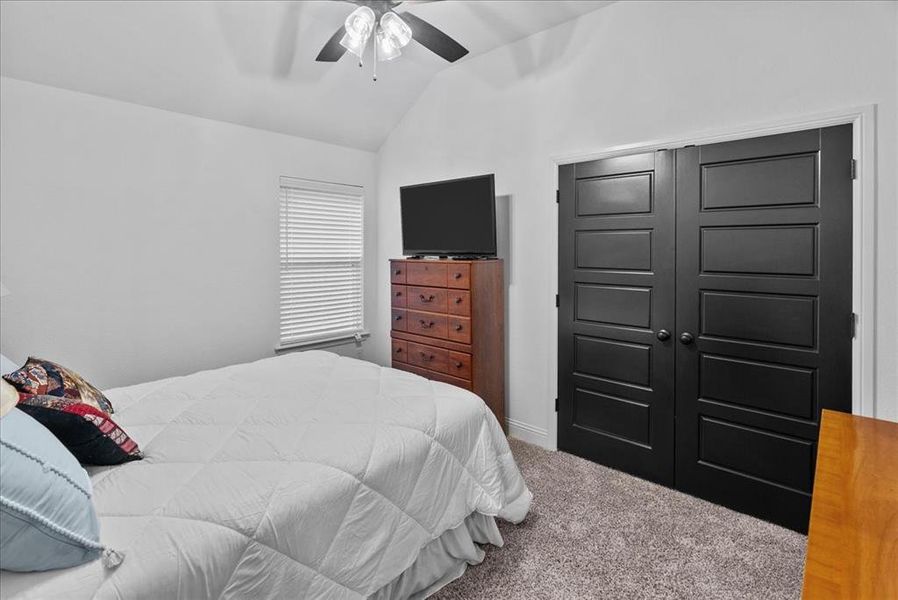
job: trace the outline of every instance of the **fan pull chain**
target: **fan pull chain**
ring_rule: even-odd
[[[377,37],[376,33],[379,26],[375,26],[374,35],[372,35],[372,43],[374,56],[373,59],[373,81],[376,82],[377,80],[377,64],[378,60],[377,53]]]

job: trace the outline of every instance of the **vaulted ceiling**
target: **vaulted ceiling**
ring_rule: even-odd
[[[378,64],[378,82],[372,82],[370,63],[361,70],[350,54],[335,64],[315,63],[315,55],[354,7],[341,1],[270,2],[104,1],[19,2],[6,0],[0,4],[0,75],[184,113],[375,151],[436,74],[451,65],[413,42],[398,60]],[[471,51],[462,61],[602,7],[609,2],[593,1],[472,0],[405,4],[396,11],[409,10],[446,32]]]

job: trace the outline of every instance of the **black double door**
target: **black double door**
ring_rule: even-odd
[[[807,529],[821,409],[851,410],[851,125],[786,134],[565,165],[559,167],[559,448],[803,532]]]

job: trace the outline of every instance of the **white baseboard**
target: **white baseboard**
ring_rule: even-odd
[[[508,435],[526,442],[548,449],[552,449],[549,439],[548,430],[509,418],[506,421],[508,429]]]

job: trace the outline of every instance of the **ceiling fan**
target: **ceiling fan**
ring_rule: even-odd
[[[377,62],[393,60],[401,55],[401,49],[413,40],[449,62],[455,62],[467,54],[468,50],[449,36],[429,23],[408,12],[397,14],[394,9],[405,2],[401,0],[343,0],[358,6],[331,37],[318,54],[316,62],[337,62],[347,51],[359,58],[359,66],[362,67],[362,57],[369,40],[373,40],[374,66],[373,80],[377,81],[376,68]],[[418,0],[418,2],[439,0]]]

